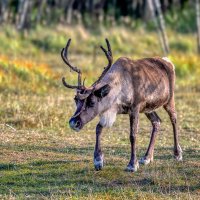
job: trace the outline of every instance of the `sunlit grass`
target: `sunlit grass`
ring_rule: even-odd
[[[199,176],[200,172],[200,150],[199,146],[200,134],[200,108],[199,81],[200,69],[198,65],[200,59],[194,49],[193,35],[184,35],[170,41],[172,48],[169,58],[174,62],[177,74],[176,95],[176,105],[178,116],[178,127],[180,134],[180,142],[183,149],[183,162],[177,163],[173,160],[173,138],[172,129],[167,115],[162,108],[158,112],[162,120],[161,129],[157,137],[155,153],[155,162],[147,166],[141,166],[137,173],[128,173],[123,170],[128,162],[130,154],[129,133],[129,123],[128,116],[118,116],[116,122],[112,128],[103,130],[102,146],[105,156],[105,168],[99,172],[95,171],[93,165],[93,154],[95,138],[95,128],[98,118],[87,124],[81,132],[75,133],[69,128],[68,121],[75,110],[73,100],[74,91],[61,87],[61,77],[65,76],[69,83],[76,84],[77,80],[77,75],[69,70],[63,63],[60,57],[60,51],[69,37],[73,38],[68,57],[73,65],[80,67],[86,80],[86,85],[90,85],[101,73],[108,62],[98,46],[100,44],[105,45],[104,37],[109,37],[113,50],[114,60],[121,56],[126,56],[134,59],[152,56],[163,56],[155,33],[148,33],[141,29],[136,32],[119,27],[108,30],[103,28],[98,33],[87,30],[80,26],[72,28],[59,26],[53,30],[49,29],[32,31],[25,38],[9,27],[0,33],[0,69],[0,135],[1,139],[0,146],[0,199],[103,199],[183,199],[198,199],[200,194]],[[137,150],[138,158],[144,155],[149,141],[151,126],[145,116],[141,114],[139,133],[137,137]],[[183,39],[187,40],[183,46],[179,45]],[[173,32],[169,32],[171,37]]]
[[[24,198],[27,196],[34,198],[46,198],[99,199],[127,199],[131,198],[136,199],[161,199],[189,199],[187,198],[196,199],[199,194],[199,182],[197,177],[200,171],[199,154],[199,136],[200,128],[199,124],[200,98],[198,93],[176,93],[176,104],[178,117],[180,136],[180,140],[183,150],[184,161],[180,163],[176,163],[173,159],[173,138],[172,129],[167,115],[161,108],[158,112],[162,120],[161,130],[157,137],[155,153],[155,162],[148,166],[141,166],[138,172],[133,174],[125,172],[124,169],[129,159],[130,152],[129,135],[129,124],[128,116],[118,116],[117,120],[113,127],[103,131],[102,146],[105,156],[105,168],[100,172],[95,172],[93,165],[93,154],[95,138],[95,125],[98,119],[91,122],[79,133],[75,133],[68,128],[68,121],[74,110],[72,101],[73,93],[68,91],[65,94],[63,90],[59,90],[56,94],[50,93],[42,96],[34,95],[18,95],[0,96],[2,108],[0,117],[1,121],[1,139],[0,148],[2,153],[0,156],[1,161],[0,168],[0,174],[1,178],[0,189],[3,197]],[[138,157],[143,156],[149,142],[150,122],[141,114],[139,133],[137,137],[137,149]]]
[[[22,59],[10,59],[9,57],[0,55],[0,85],[1,91],[7,90],[8,91],[19,92],[23,93],[23,91],[35,92],[40,91],[46,91],[49,85],[55,84],[54,82],[56,75],[55,71],[54,74],[48,65],[44,63],[36,63],[33,61]]]

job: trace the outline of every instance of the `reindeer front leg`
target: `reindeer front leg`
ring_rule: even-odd
[[[136,136],[138,131],[139,117],[139,106],[133,109],[132,110],[129,116],[130,118],[130,135],[131,151],[131,156],[130,161],[126,169],[127,170],[125,171],[136,172],[139,167],[139,164],[136,157]]]
[[[100,139],[103,127],[99,122],[96,127],[96,141],[94,153],[94,166],[97,171],[102,169],[103,167],[103,155],[101,150]]]

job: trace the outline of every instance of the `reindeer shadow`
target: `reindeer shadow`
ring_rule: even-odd
[[[3,174],[0,186],[0,190],[2,194],[9,194],[11,190],[15,195],[40,195],[49,196],[55,193],[65,193],[66,195],[73,191],[74,194],[88,195],[92,187],[93,193],[110,191],[121,187],[125,189],[130,188],[134,191],[141,191],[148,192],[150,188],[155,193],[160,193],[160,192],[168,194],[172,192],[181,192],[186,193],[189,191],[193,192],[198,191],[200,185],[195,181],[191,181],[196,177],[195,173],[197,173],[199,169],[198,163],[192,163],[190,160],[191,157],[196,160],[200,159],[200,155],[192,149],[185,149],[184,154],[187,161],[177,164],[171,160],[168,166],[164,166],[172,155],[156,156],[155,159],[161,162],[140,168],[138,172],[134,174],[128,173],[123,171],[124,163],[123,159],[128,161],[129,155],[125,147],[104,147],[105,156],[108,155],[108,158],[113,157],[115,158],[106,163],[106,166],[101,172],[96,172],[93,167],[92,159],[94,146],[84,147],[67,146],[64,148],[59,148],[40,146],[26,146],[26,151],[30,150],[35,152],[40,151],[59,153],[61,152],[66,154],[66,159],[50,160],[37,160],[20,164],[12,163],[0,163],[0,174]],[[169,189],[170,178],[166,182],[162,181],[162,177],[160,177],[155,173],[162,174],[171,167],[173,165],[172,170],[176,170],[177,174],[175,175],[181,180],[174,180]],[[22,145],[4,145],[4,148],[8,148],[17,151],[21,151],[25,147]],[[159,148],[155,151],[162,151],[162,153],[171,151],[171,148]],[[74,159],[69,159],[67,155],[74,155]],[[186,185],[185,178],[186,175],[189,182]],[[139,153],[146,151],[143,148]],[[112,151],[115,153],[110,154],[108,153]]]

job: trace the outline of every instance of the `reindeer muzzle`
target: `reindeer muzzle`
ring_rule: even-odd
[[[72,117],[69,122],[69,124],[71,128],[72,129],[78,132],[79,131],[82,129],[83,125],[83,124],[80,118],[78,117]]]

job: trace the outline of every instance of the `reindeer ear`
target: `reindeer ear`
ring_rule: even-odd
[[[94,91],[94,95],[100,98],[104,98],[103,97],[107,96],[110,91],[111,87],[107,84],[105,85],[99,89]]]

